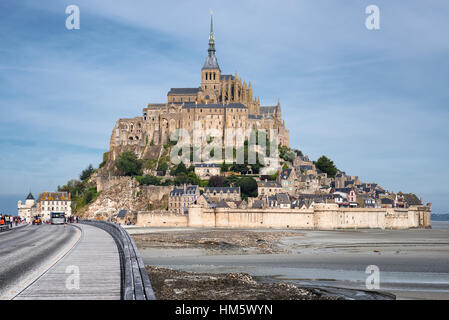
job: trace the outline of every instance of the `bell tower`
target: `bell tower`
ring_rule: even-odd
[[[220,85],[220,81],[221,71],[218,64],[217,59],[215,55],[215,39],[213,29],[213,11],[211,11],[210,33],[209,38],[209,42],[208,55],[206,59],[205,63],[202,69],[202,76],[201,87],[204,93],[211,92],[218,96],[221,90]]]

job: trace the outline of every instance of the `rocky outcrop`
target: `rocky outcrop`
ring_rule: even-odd
[[[135,223],[138,211],[154,209],[167,209],[168,205],[168,195],[171,189],[169,186],[140,186],[136,180],[130,177],[123,177],[115,184],[101,192],[95,201],[78,212],[79,216],[86,219],[103,220],[116,220],[120,210],[127,210],[125,221]]]

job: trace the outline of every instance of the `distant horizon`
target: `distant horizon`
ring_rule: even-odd
[[[0,147],[2,151],[0,173],[0,196],[26,194],[30,190],[52,190],[74,178],[91,163],[97,167],[108,147],[116,119],[138,116],[149,102],[167,102],[167,92],[174,87],[198,87],[201,80],[201,68],[207,55],[211,7],[214,11],[214,27],[218,64],[225,74],[234,74],[251,83],[254,95],[260,97],[262,105],[273,105],[280,99],[283,119],[290,134],[290,146],[300,150],[314,160],[325,154],[341,170],[366,182],[374,182],[389,191],[415,194],[438,212],[449,212],[448,169],[447,165],[449,128],[446,123],[449,116],[448,102],[449,42],[443,40],[449,32],[449,2],[436,1],[430,6],[423,1],[411,0],[406,4],[387,1],[380,6],[380,30],[368,30],[365,25],[367,0],[350,4],[326,0],[318,2],[306,1],[284,3],[251,1],[240,3],[200,0],[193,5],[184,1],[157,2],[137,1],[133,6],[120,2],[78,0],[81,25],[80,30],[67,30],[65,9],[72,1],[0,1],[2,40],[0,55]],[[0,206],[11,210],[11,200]]]
[[[0,194],[0,213],[4,214],[17,215],[17,203],[20,199],[24,202],[29,192],[26,193],[21,195],[19,194]],[[432,212],[432,215],[448,215],[449,217],[449,212]],[[44,191],[40,191],[35,193],[31,191],[33,195],[37,198],[37,195],[43,192]]]

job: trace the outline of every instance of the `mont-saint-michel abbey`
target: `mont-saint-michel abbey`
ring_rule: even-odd
[[[393,2],[346,5],[333,1],[245,2],[136,1],[132,3],[102,0],[62,4],[6,0],[0,25],[5,32],[0,53],[0,102],[2,106],[0,188],[0,300],[162,300],[150,309],[164,318],[247,319],[249,314],[268,319],[287,318],[306,305],[298,301],[426,299],[449,299],[449,193],[445,191],[447,177],[448,95],[444,86],[449,80],[448,47],[441,40],[449,31],[449,5],[435,4],[439,10],[415,0],[406,6]]]
[[[236,227],[318,229],[359,228],[405,228],[430,226],[430,206],[424,206],[416,196],[390,193],[374,183],[364,183],[356,176],[352,176],[340,171],[328,176],[300,151],[290,148],[289,132],[282,117],[280,102],[273,106],[261,106],[259,97],[254,96],[252,84],[244,82],[236,75],[222,74],[216,54],[213,20],[211,16],[207,57],[201,69],[201,85],[193,88],[171,88],[167,94],[167,102],[147,104],[140,117],[117,120],[112,132],[109,151],[105,155],[96,177],[96,187],[99,192],[110,192],[121,183],[132,185],[136,181],[122,175],[116,164],[121,155],[130,152],[149,165],[143,168],[142,175],[148,175],[149,189],[139,189],[138,194],[147,193],[148,197],[125,206],[123,201],[119,201],[120,208],[113,206],[113,197],[122,195],[102,196],[88,208],[89,215],[108,219],[117,216],[117,211],[128,212],[121,218],[128,223],[144,226]],[[268,162],[255,172],[245,164],[237,170],[233,167],[229,170],[221,167],[223,160],[195,159],[187,161],[198,180],[188,180],[181,183],[176,173],[177,167],[169,157],[173,133],[184,129],[190,136],[201,130],[216,129],[219,135],[225,136],[227,131],[238,130],[245,133],[259,131],[266,132],[271,145],[272,138],[277,139],[279,150],[284,150],[284,155],[271,153]],[[211,178],[225,178],[250,175],[258,192],[243,194],[241,189],[232,181],[220,187],[209,184]],[[206,143],[203,138],[201,148]],[[144,205],[151,200],[151,205]]]
[[[116,146],[134,145],[143,147],[148,144],[160,145],[168,142],[171,135],[176,129],[184,129],[191,133],[194,129],[194,120],[201,124],[201,129],[216,129],[223,131],[227,129],[263,129],[269,134],[270,130],[275,130],[280,145],[289,147],[289,132],[285,127],[285,123],[282,119],[280,102],[273,106],[261,106],[259,97],[254,96],[251,82],[247,83],[241,79],[237,75],[223,74],[216,57],[215,40],[213,28],[213,19],[211,15],[208,55],[201,70],[201,86],[192,88],[171,88],[167,95],[167,103],[151,103],[143,109],[142,116],[130,119],[118,119],[111,138],[111,149]]]

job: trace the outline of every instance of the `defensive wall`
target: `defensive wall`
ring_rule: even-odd
[[[188,215],[175,214],[164,211],[154,212],[138,212],[137,225],[149,227],[186,227],[209,228],[280,228],[322,230],[345,229],[368,229],[372,228],[385,229],[431,228],[430,215],[431,211],[429,207],[424,206],[405,209],[391,208],[380,208],[376,209],[364,208],[339,208],[334,204],[317,204],[312,208],[304,210],[292,209],[237,209],[223,208],[209,209],[198,206],[190,206]]]

